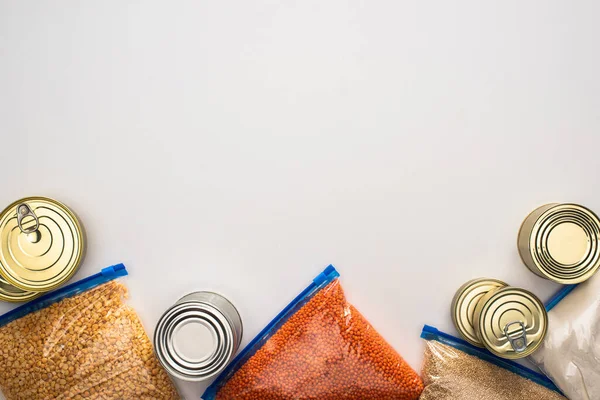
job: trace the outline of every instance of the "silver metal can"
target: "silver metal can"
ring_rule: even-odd
[[[212,292],[194,292],[183,297],[164,313],[159,321],[154,334],[154,344],[157,357],[165,369],[174,377],[188,381],[201,381],[209,379],[221,372],[232,360],[238,349],[241,342],[243,331],[242,320],[235,306],[223,296]]]

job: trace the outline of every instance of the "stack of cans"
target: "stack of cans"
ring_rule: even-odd
[[[459,333],[472,345],[486,348],[492,353],[502,358],[513,359],[523,358],[533,353],[542,343],[547,332],[548,318],[544,305],[535,295],[526,290],[509,286],[504,282],[495,279],[479,278],[468,282],[461,286],[454,296],[451,307],[452,319]],[[600,267],[600,220],[594,212],[581,205],[569,203],[551,203],[537,208],[526,217],[519,231],[518,238],[518,251],[525,265],[538,276],[563,284],[577,284],[590,278]]]
[[[497,356],[509,359],[517,359],[525,357],[533,353],[542,343],[547,331],[548,319],[546,311],[541,301],[532,293],[523,289],[511,287],[499,280],[482,278],[470,281],[461,286],[456,293],[452,302],[452,317],[455,325],[460,334],[471,344],[480,347],[484,347]]]

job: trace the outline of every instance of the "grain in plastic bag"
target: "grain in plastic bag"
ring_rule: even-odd
[[[151,343],[136,313],[124,301],[127,294],[127,288],[115,279],[128,274],[125,267],[121,264],[103,269],[101,273],[89,277],[43,296],[0,317],[0,388],[7,400],[56,400],[79,399],[126,400],[133,399],[172,400],[179,399],[176,389],[154,355]]]
[[[542,344],[538,350],[529,357],[560,389],[564,394],[572,400],[581,400],[600,399],[600,274],[596,274],[588,280],[576,286],[566,286],[551,299],[546,306],[548,313],[548,331]]]
[[[422,375],[425,387],[419,400],[567,400],[558,391],[556,387],[548,378],[514,362],[496,357],[486,350],[474,346],[460,339],[439,331],[435,328],[428,326],[424,326],[421,337],[426,340],[425,354]]]
[[[333,400],[353,399],[370,400],[416,400],[422,391],[422,382],[418,375],[386,341],[381,337],[358,311],[347,302],[335,269],[331,265],[322,273],[258,335],[204,393],[203,400],[302,400],[306,399]]]

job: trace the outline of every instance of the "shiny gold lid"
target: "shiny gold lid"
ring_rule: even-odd
[[[549,204],[540,207],[532,212],[523,223],[519,233],[518,246],[521,257],[526,266],[538,275],[562,284],[575,284],[585,281],[595,273],[600,266],[600,220],[592,211],[580,205],[574,204]]]
[[[29,197],[15,202],[6,208],[0,215],[0,275],[11,285],[26,292],[44,292],[54,289],[68,280],[76,271],[83,257],[84,247],[84,240],[82,228],[77,218],[66,206],[59,202],[45,197]]]
[[[11,285],[5,280],[0,276],[0,300],[10,302],[23,302],[31,300],[42,293],[36,292],[30,292],[24,291]]]
[[[451,307],[451,313],[454,324],[456,328],[463,338],[473,345],[480,347],[485,347],[477,336],[474,326],[474,314],[476,306],[481,298],[491,290],[507,286],[507,284],[499,280],[482,278],[469,281],[462,285],[456,293],[453,299]]]
[[[547,331],[548,319],[546,311],[541,301],[529,291],[512,287],[505,287],[490,291],[480,299],[476,307],[474,315],[476,334],[487,349],[497,356],[508,359],[516,359],[523,358],[533,353],[542,343]]]

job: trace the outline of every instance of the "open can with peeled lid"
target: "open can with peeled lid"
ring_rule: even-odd
[[[82,226],[74,213],[65,205],[55,200],[44,197],[29,197],[17,201],[5,208],[0,215],[0,299],[7,301],[24,301],[32,299],[41,293],[53,290],[67,281],[74,275],[83,260],[85,249],[85,240]]]

